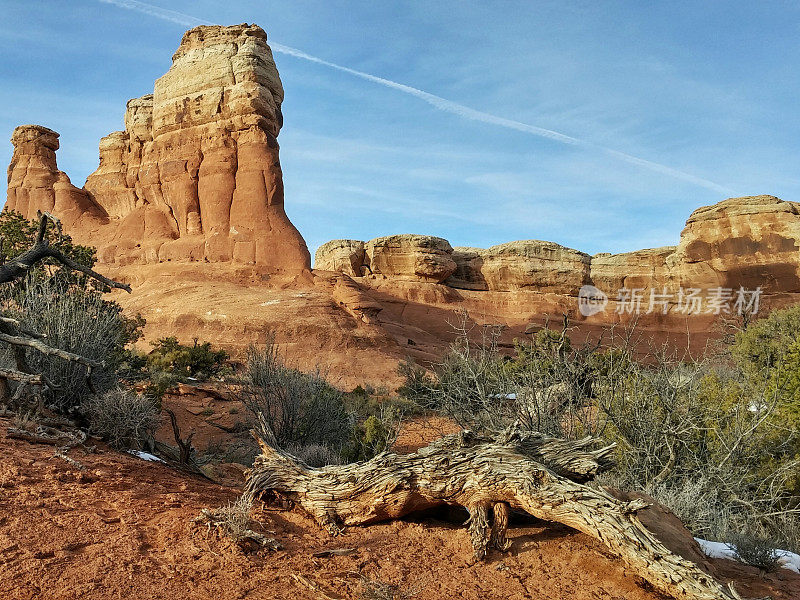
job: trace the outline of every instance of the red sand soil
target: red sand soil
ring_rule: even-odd
[[[418,590],[419,600],[450,598],[480,599],[649,600],[659,599],[593,540],[567,528],[530,520],[515,526],[510,533],[514,543],[509,555],[493,554],[486,563],[473,564],[467,531],[456,522],[427,517],[347,530],[343,536],[331,537],[300,512],[254,509],[254,528],[276,538],[285,546],[281,551],[246,554],[215,532],[192,522],[202,508],[215,508],[235,499],[238,490],[179,473],[166,466],[101,448],[94,454],[76,448],[69,454],[85,466],[84,472],[53,455],[53,448],[4,437],[9,420],[0,418],[0,587],[4,599],[204,599],[253,598],[299,600],[323,597],[295,580],[293,574],[303,575],[332,597],[358,598],[361,575]],[[786,570],[760,578],[757,570],[726,561],[712,561],[724,580],[735,580],[740,591],[749,597],[770,594],[777,600],[788,600],[800,596],[800,577]],[[410,447],[447,424],[415,425],[400,440]],[[344,547],[357,549],[354,555],[313,558],[314,551]]]

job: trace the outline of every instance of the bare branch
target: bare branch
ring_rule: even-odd
[[[122,289],[130,293],[132,291],[129,285],[112,280],[98,273],[90,268],[80,264],[70,258],[57,249],[50,246],[46,238],[46,232],[48,219],[58,224],[58,220],[45,212],[41,217],[36,241],[32,248],[15,258],[0,266],[0,283],[5,283],[13,281],[21,277],[37,263],[46,258],[52,258],[73,270],[81,272],[98,281],[112,288]]]
[[[8,343],[17,346],[24,346],[33,348],[46,355],[56,356],[72,362],[76,362],[90,368],[102,367],[102,363],[88,359],[82,356],[60,349],[52,347],[37,339],[0,333],[0,341]]]
[[[8,369],[0,369],[0,379],[4,379],[22,382],[26,384],[40,385],[43,383],[42,376],[24,373],[19,371]]]

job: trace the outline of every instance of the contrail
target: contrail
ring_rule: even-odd
[[[270,41],[270,46],[274,51],[331,68],[410,95],[422,100],[438,109],[464,118],[530,134],[562,143],[600,152],[625,162],[724,194],[736,195],[735,191],[709,180],[667,166],[548,129],[535,126],[476,110],[458,103],[407,85],[334,63],[306,53],[294,48]],[[139,12],[187,27],[213,24],[207,21],[182,13],[135,0],[99,0],[100,2]]]

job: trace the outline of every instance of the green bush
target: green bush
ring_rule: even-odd
[[[731,547],[738,559],[745,563],[758,568],[766,572],[772,572],[777,570],[780,565],[780,556],[774,540],[762,536],[756,533],[744,533],[736,531],[730,533],[727,537]]]
[[[222,373],[230,356],[223,350],[214,350],[209,342],[198,343],[198,338],[194,339],[192,345],[183,345],[179,343],[176,337],[166,337],[151,343],[153,349],[147,357],[147,365],[151,371],[158,371],[173,374],[179,377],[208,378],[216,376]]]
[[[25,359],[34,372],[41,372],[58,387],[44,389],[44,396],[47,403],[58,411],[67,413],[80,404],[84,398],[96,392],[101,393],[118,385],[120,375],[129,354],[126,348],[140,337],[143,321],[140,317],[133,319],[124,316],[119,305],[103,298],[100,292],[82,287],[59,275],[47,278],[33,272],[21,281],[23,285],[2,289],[3,315],[17,318],[26,329],[45,335],[48,345],[74,353],[103,364],[102,368],[94,369],[89,383],[86,366],[33,351],[25,352]],[[6,365],[16,362],[11,350],[5,349]]]
[[[352,462],[368,460],[384,451],[389,449],[396,439],[401,418],[399,411],[394,407],[388,406],[377,414],[368,415],[363,421],[356,421],[353,426],[351,438],[348,445],[341,452],[344,462]]]
[[[264,349],[249,348],[245,372],[245,404],[255,418],[254,425],[263,438],[286,450],[314,467],[369,459],[390,447],[396,437],[402,415],[419,409],[409,401],[379,396],[375,390],[358,387],[346,395],[329,384],[318,370],[310,373],[304,373],[286,366],[278,356],[274,343],[270,342]]]
[[[430,404],[431,400],[431,392],[436,386],[436,382],[431,376],[426,369],[417,364],[410,358],[399,363],[397,371],[404,381],[403,385],[396,390],[398,394],[409,401],[420,406],[425,406]],[[371,395],[362,389],[364,395]],[[357,396],[355,389],[352,394]]]
[[[15,258],[32,247],[38,234],[39,228],[39,222],[26,220],[23,215],[15,211],[3,210],[0,214],[0,249],[6,260]],[[46,238],[48,242],[57,247],[64,255],[85,266],[92,267],[96,261],[96,248],[74,244],[69,236],[60,231],[60,227],[48,227]],[[82,273],[73,271],[53,259],[48,258],[37,264],[31,271],[36,276],[49,276],[56,274],[72,283],[85,287],[103,286],[98,281],[90,279]]]

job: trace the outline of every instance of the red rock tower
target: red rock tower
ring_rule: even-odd
[[[310,269],[310,256],[303,238],[285,214],[283,185],[277,139],[282,123],[283,88],[264,32],[259,26],[245,24],[233,26],[200,26],[185,33],[168,72],[156,81],[153,93],[128,101],[123,130],[109,135],[100,141],[100,164],[80,191],[84,217],[65,222],[66,230],[78,241],[95,245],[101,262],[122,264],[173,261],[233,262],[258,265],[277,272],[295,272]],[[42,127],[27,126],[14,132],[15,158],[9,169],[8,206],[31,218],[39,207],[62,214],[51,190],[62,175],[54,164],[59,135]],[[97,228],[99,220],[108,224]]]

